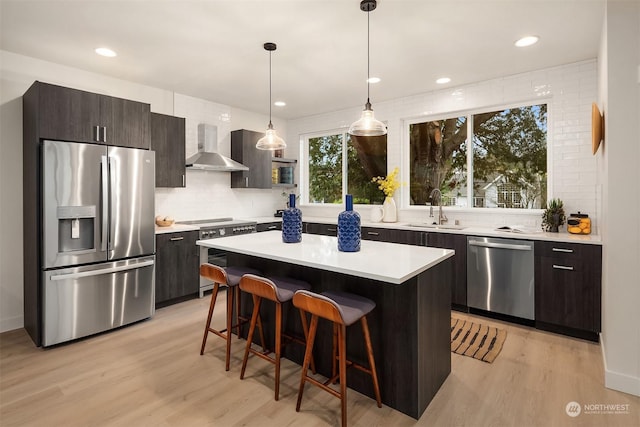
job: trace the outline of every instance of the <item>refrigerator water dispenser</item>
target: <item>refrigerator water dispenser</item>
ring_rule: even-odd
[[[58,228],[58,253],[82,251],[92,251],[96,250],[95,241],[96,206],[92,205],[90,206],[61,206],[57,208]]]

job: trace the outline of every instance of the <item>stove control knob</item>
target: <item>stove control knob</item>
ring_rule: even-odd
[[[209,236],[209,232],[205,231],[204,230],[201,234],[201,237],[204,238],[208,237]]]
[[[220,229],[219,234],[221,235],[219,236],[224,236],[226,233],[225,229]]]

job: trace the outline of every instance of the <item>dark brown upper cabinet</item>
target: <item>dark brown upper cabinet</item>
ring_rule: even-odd
[[[156,152],[156,180],[155,187],[185,187],[185,119],[168,115],[155,113],[151,113],[151,149]]]
[[[40,139],[51,139],[75,142],[95,143],[134,148],[150,149],[150,105],[143,103],[64,87],[40,82],[35,82],[24,96],[35,98],[33,104],[37,111],[36,119],[37,133]]]
[[[256,143],[264,134],[258,132],[246,130],[236,130],[231,132],[231,158],[236,161],[241,163],[250,169],[247,171],[236,171],[231,173],[231,188],[253,188],[268,189],[272,188],[272,165],[271,160],[272,152],[268,150],[260,150],[256,148]]]

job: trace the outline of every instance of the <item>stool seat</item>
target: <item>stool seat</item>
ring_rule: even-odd
[[[249,353],[275,364],[275,401],[279,400],[280,369],[282,346],[282,336],[305,346],[308,330],[305,313],[300,310],[300,314],[305,341],[286,335],[282,331],[283,317],[282,304],[292,299],[296,291],[307,290],[311,288],[310,284],[304,281],[288,277],[262,277],[252,274],[246,274],[241,278],[239,286],[243,291],[252,294],[254,306],[242,365],[240,379],[244,379]],[[276,304],[275,319],[275,357],[270,357],[268,351],[259,352],[251,348],[252,341],[256,323],[260,321],[260,308],[263,298],[272,301]],[[311,359],[312,369],[315,373],[315,366]]]
[[[244,274],[250,274],[259,275],[260,273],[259,271],[248,267],[235,267],[232,266],[224,268],[227,278],[226,285],[230,287],[237,286],[239,285],[241,278]]]
[[[340,313],[344,324],[349,326],[356,322],[369,313],[375,308],[376,304],[372,300],[355,294],[338,291],[326,291],[319,294],[322,296],[329,299],[329,301],[335,305]]]
[[[284,302],[288,301],[292,299],[295,292],[299,290],[307,290],[311,289],[311,285],[304,281],[292,278],[286,277],[271,277],[270,279],[276,286],[276,293],[277,297],[280,302]]]
[[[240,337],[240,326],[248,321],[248,319],[240,316],[240,291],[239,284],[242,276],[246,274],[260,274],[260,271],[247,267],[223,267],[207,263],[200,265],[200,275],[204,278],[214,283],[209,310],[203,337],[200,354],[203,355],[209,333],[212,333],[226,340],[226,354],[225,369],[229,371],[230,361],[231,335],[231,330],[235,327],[238,338]],[[224,286],[228,288],[226,294],[227,302],[226,329],[218,330],[211,327],[211,323],[216,301],[220,286]],[[265,348],[261,322],[259,323],[260,337],[264,348]],[[234,299],[235,301],[235,324],[233,324],[233,319]]]

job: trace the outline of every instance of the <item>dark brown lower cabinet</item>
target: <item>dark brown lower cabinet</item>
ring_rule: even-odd
[[[598,334],[601,330],[601,299],[602,247],[598,245],[539,242],[535,242],[535,322],[537,328],[595,341],[598,341]]]
[[[455,250],[454,261],[454,279],[451,287],[452,293],[452,308],[463,311],[467,311],[467,276],[466,272],[467,268],[467,239],[465,235],[429,232],[426,238],[427,246],[438,248]]]
[[[371,227],[361,227],[361,235],[362,239],[367,240],[381,241],[391,243],[395,243],[415,245],[423,245],[423,237],[421,233],[409,230],[402,230],[385,228]]]
[[[188,299],[197,297],[199,290],[199,252],[196,242],[198,238],[198,231],[181,232],[160,234],[156,234],[156,275],[155,282],[156,290],[155,297],[156,307],[161,307]]]

